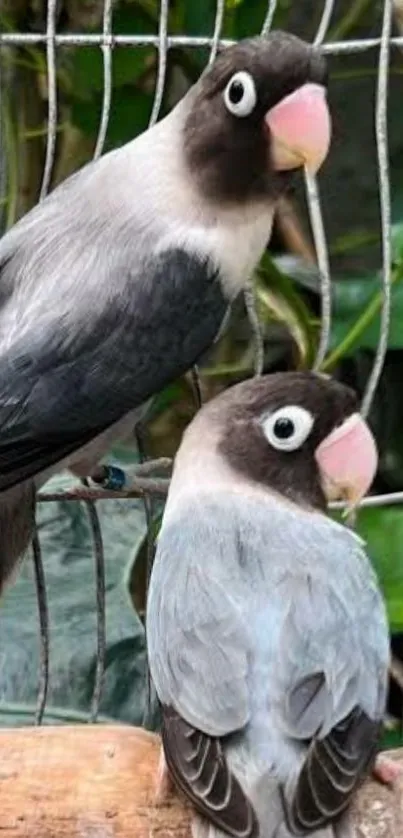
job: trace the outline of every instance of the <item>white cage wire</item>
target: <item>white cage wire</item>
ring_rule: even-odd
[[[166,77],[168,52],[172,47],[209,48],[209,63],[213,62],[219,45],[229,45],[232,41],[221,39],[225,9],[225,0],[217,0],[214,27],[210,36],[169,35],[169,0],[161,0],[158,35],[113,34],[114,0],[104,0],[102,33],[57,33],[57,0],[48,0],[46,31],[42,33],[22,32],[0,32],[0,47],[42,45],[46,46],[48,102],[47,139],[45,162],[39,200],[45,197],[50,187],[55,157],[58,114],[56,51],[66,46],[91,46],[101,48],[103,57],[103,101],[94,156],[94,160],[102,154],[107,134],[112,102],[112,62],[114,49],[155,47],[158,52],[158,66],[150,124],[157,122],[162,104]],[[380,33],[375,37],[352,40],[326,41],[336,4],[335,0],[325,0],[313,43],[320,46],[327,56],[378,51],[378,65],[376,87],[375,130],[379,191],[380,226],[382,239],[382,301],[379,338],[372,368],[364,393],[361,410],[365,416],[369,412],[382,371],[388,346],[391,304],[391,206],[388,143],[388,98],[390,53],[392,48],[403,47],[403,36],[392,37],[393,0],[384,0]],[[102,535],[95,504],[96,500],[111,497],[107,492],[82,486],[73,494],[44,491],[38,495],[39,503],[66,500],[82,500],[87,504],[93,536],[97,586],[97,662],[90,720],[97,719],[105,661],[105,583]],[[330,338],[331,316],[331,279],[327,244],[317,180],[305,174],[305,185],[311,225],[320,277],[321,295],[321,333],[314,367],[318,369],[326,355]],[[46,587],[38,537],[33,545],[41,636],[40,672],[36,721],[41,722],[46,704],[49,669],[49,625],[46,598]],[[136,491],[115,493],[112,497],[144,496],[146,505],[148,495],[165,495],[168,481],[150,480],[144,463],[144,480],[137,481]],[[362,503],[368,507],[403,502],[403,491],[367,497]],[[277,8],[277,0],[269,0],[261,32],[265,35],[272,27]]]

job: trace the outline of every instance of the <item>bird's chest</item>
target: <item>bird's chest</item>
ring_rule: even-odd
[[[163,250],[178,246],[198,257],[207,258],[219,268],[221,285],[227,300],[233,300],[246,285],[259,261],[270,238],[273,216],[271,209],[265,207],[257,211],[255,207],[233,212],[222,213],[218,219],[197,215],[193,218],[190,210],[187,219],[175,219],[164,232],[158,243],[158,249]]]
[[[226,222],[222,224],[217,228],[206,232],[206,239],[217,262],[220,266],[223,286],[230,298],[234,298],[246,285],[259,261],[270,237],[272,224],[272,218],[266,214],[258,217],[249,217],[246,213],[244,218]]]

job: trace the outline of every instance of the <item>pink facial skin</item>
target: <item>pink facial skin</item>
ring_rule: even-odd
[[[325,438],[315,451],[315,456],[324,484],[333,490],[333,499],[337,496],[346,498],[353,506],[364,496],[369,489],[376,473],[378,461],[378,456],[375,440],[366,422],[357,412],[351,416],[340,426]]]
[[[272,149],[273,165],[278,170],[284,170],[293,169],[305,165],[310,172],[316,173],[325,159],[329,150],[331,135],[331,121],[326,99],[326,89],[320,85],[312,83],[307,83],[283,99],[266,114],[265,120],[270,132]]]

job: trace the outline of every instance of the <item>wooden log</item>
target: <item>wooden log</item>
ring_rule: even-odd
[[[174,794],[159,804],[155,799],[155,784],[159,755],[159,737],[140,729],[121,725],[83,726],[4,729],[0,730],[0,824],[1,838],[190,838],[191,809],[180,796]],[[369,780],[360,792],[354,810],[358,838],[403,838],[403,782],[399,781],[392,790]],[[392,755],[403,763],[403,750]]]

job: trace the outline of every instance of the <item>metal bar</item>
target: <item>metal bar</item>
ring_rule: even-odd
[[[131,487],[126,490],[114,491],[109,491],[101,489],[83,488],[54,492],[40,492],[37,496],[37,502],[54,502],[74,500],[78,500],[82,501],[93,500],[118,499],[143,497],[147,493],[162,497],[166,496],[169,485],[169,480],[165,479],[150,479],[136,479],[133,483]]]
[[[261,32],[262,36],[266,36],[271,29],[276,10],[277,4],[277,0],[269,0],[267,12],[264,21]]]
[[[34,570],[36,592],[37,598],[39,622],[40,634],[40,663],[38,692],[35,719],[35,725],[41,725],[46,706],[49,681],[49,616],[47,600],[46,583],[42,559],[40,542],[36,528],[35,530],[32,543]]]
[[[370,38],[366,39],[325,43],[321,46],[325,54],[332,55],[361,53],[373,49],[379,48],[381,44],[381,38]],[[55,46],[92,46],[97,47],[102,46],[104,38],[102,33],[91,34],[73,33],[56,34],[54,40]],[[159,47],[159,37],[154,35],[129,35],[120,34],[112,36],[111,43],[113,47]],[[0,45],[35,45],[46,44],[46,35],[39,33],[0,33]],[[175,47],[211,47],[212,40],[211,36],[167,36],[167,49]],[[403,48],[403,36],[395,36],[390,39],[390,45]],[[219,46],[230,46],[236,42],[232,39],[223,39],[219,41]]]
[[[225,0],[217,0],[216,9],[216,14],[213,35],[212,37],[210,55],[208,64],[211,65],[214,61],[216,57],[219,45],[220,37],[224,18],[225,6]]]
[[[105,592],[105,560],[102,533],[97,510],[95,504],[92,500],[86,500],[86,506],[91,529],[93,542],[95,563],[96,593],[97,633],[97,644],[95,678],[89,718],[88,722],[96,722],[98,715],[102,692],[105,668],[106,652],[106,615]],[[84,485],[88,485],[87,481],[83,481]]]
[[[321,330],[318,348],[313,368],[319,369],[326,355],[330,338],[331,324],[331,282],[329,258],[318,185],[316,179],[305,169],[304,173],[306,193],[318,265],[320,277],[321,303]],[[334,6],[334,0],[325,0],[322,15],[314,41],[315,46],[322,44],[327,32]]]
[[[112,0],[105,0],[104,6],[103,25],[103,41],[101,46],[103,57],[104,87],[103,88],[103,102],[99,130],[94,153],[94,159],[98,159],[102,154],[104,147],[108,128],[112,98],[112,19],[113,13]]]
[[[322,44],[326,36],[329,26],[335,3],[335,0],[325,0],[323,8],[322,15],[314,41],[314,46],[318,46]]]
[[[45,198],[50,186],[54,162],[56,143],[57,115],[57,88],[56,65],[56,24],[57,0],[48,0],[47,15],[47,26],[45,39],[47,56],[48,121],[47,130],[47,144],[43,178],[39,198],[40,201]]]
[[[149,127],[155,124],[158,118],[163,98],[165,83],[167,64],[168,38],[168,26],[169,0],[161,0],[160,7],[158,46],[158,69],[154,100],[149,123]]]
[[[83,501],[87,501],[89,496],[97,500],[107,500],[121,498],[128,498],[139,497],[139,494],[127,492],[97,491],[88,490],[88,494],[84,493],[81,489],[63,492],[53,493],[41,492],[37,497],[37,502],[54,502],[67,501],[72,502]],[[388,505],[389,504],[394,505],[403,503],[403,491],[385,494],[373,495],[364,498],[358,507],[372,507]],[[147,493],[162,499],[167,495],[169,488],[169,480],[166,479],[164,487],[158,485],[158,491],[155,491],[151,486],[147,489]],[[334,509],[342,509],[346,508],[346,504],[342,502],[334,502],[330,504],[329,508]]]
[[[391,297],[391,267],[392,257],[391,234],[391,206],[389,164],[388,155],[388,128],[387,124],[388,116],[388,89],[390,48],[389,48],[393,14],[393,0],[385,0],[378,70],[378,76],[375,121],[376,141],[378,165],[379,189],[382,241],[382,287],[383,295],[380,332],[379,340],[373,366],[364,395],[362,405],[362,414],[367,417],[381,375],[388,346],[388,340],[390,321]]]
[[[365,497],[358,506],[357,509],[366,508],[381,507],[391,505],[403,504],[403,491],[398,491],[385,494],[373,495]],[[346,508],[345,502],[340,501],[332,502],[329,506],[330,509],[335,509],[342,510]]]
[[[318,370],[326,355],[330,336],[331,322],[331,282],[329,258],[323,219],[320,203],[319,191],[316,179],[305,170],[305,184],[309,211],[317,258],[320,278],[321,300],[321,328],[319,344],[313,368]]]

